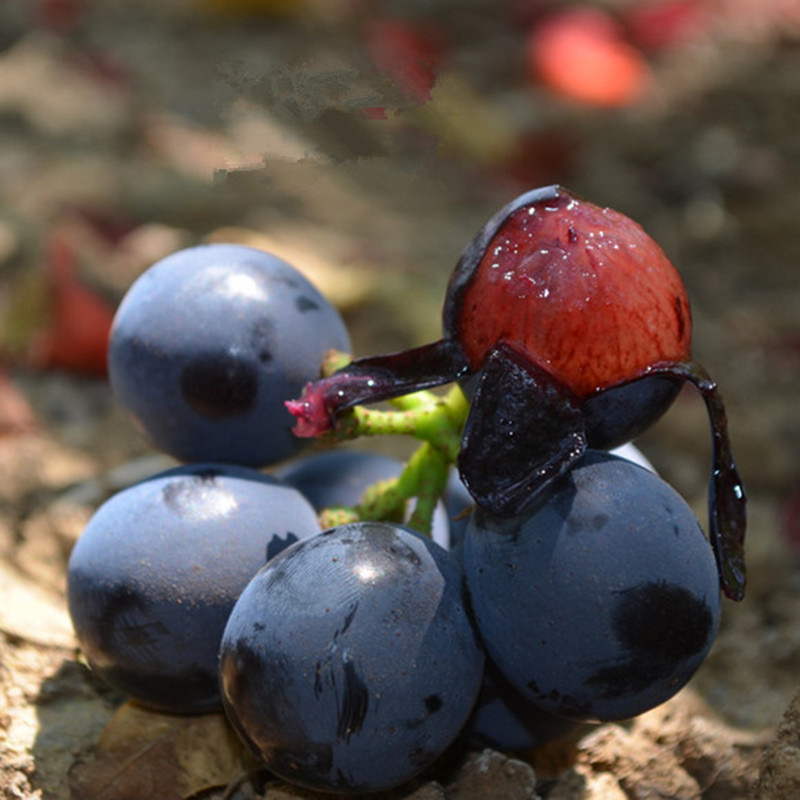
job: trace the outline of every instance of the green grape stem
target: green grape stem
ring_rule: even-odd
[[[380,482],[368,488],[359,504],[351,509],[326,509],[319,517],[325,527],[347,521],[367,519],[374,520],[401,521],[406,517],[409,501],[415,500],[414,509],[407,521],[410,527],[430,536],[434,510],[446,487],[451,465],[455,464],[460,447],[461,434],[470,405],[456,384],[443,397],[425,390],[392,399],[393,410],[379,410],[356,406],[343,412],[337,420],[336,428],[324,437],[329,444],[370,436],[393,435],[411,436],[421,442],[397,478]]]

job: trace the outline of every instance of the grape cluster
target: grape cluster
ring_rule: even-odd
[[[525,193],[496,214],[466,248],[447,287],[442,340],[409,351],[350,360],[346,327],[335,309],[292,266],[266,253],[232,244],[187,248],[154,265],[133,284],[118,310],[111,336],[108,370],[115,397],[152,444],[185,464],[124,489],[100,506],[73,550],[68,567],[68,604],[79,642],[91,667],[109,683],[146,707],[183,714],[222,708],[233,727],[273,774],[300,786],[327,792],[359,793],[392,789],[426,769],[454,745],[522,750],[568,734],[584,722],[629,718],[665,701],[690,679],[712,646],[720,620],[721,591],[738,600],[744,591],[744,494],[731,453],[723,405],[716,385],[690,357],[691,318],[683,284],[664,254],[631,219],[581,200],[557,186]],[[650,468],[612,451],[658,420],[687,381],[704,396],[713,432],[708,538],[687,503]],[[345,440],[376,433],[407,433],[422,441],[407,463],[338,445]],[[302,456],[309,437],[320,437],[328,446]],[[446,396],[426,391],[445,382],[455,385]],[[387,400],[388,411],[364,407]]]

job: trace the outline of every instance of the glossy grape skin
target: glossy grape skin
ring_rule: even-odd
[[[278,478],[300,491],[318,512],[331,507],[353,507],[359,504],[365,491],[375,483],[398,477],[405,466],[401,460],[384,455],[360,450],[334,449],[293,460],[274,472]],[[431,535],[434,541],[447,549],[450,544],[450,524],[446,507],[440,502],[434,512]]]
[[[588,447],[595,449],[613,449],[636,438],[658,421],[674,402],[683,385],[683,381],[661,376],[651,376],[612,388],[591,397],[584,401],[581,406],[584,422]]]
[[[220,708],[217,663],[218,645],[231,607],[246,584],[262,565],[288,545],[320,531],[315,512],[298,491],[256,471],[231,465],[200,464],[171,469],[120,491],[98,508],[71,552],[67,574],[69,610],[78,641],[91,667],[109,684],[146,706],[168,712],[193,713]]]
[[[580,405],[588,448],[592,449],[613,450],[635,439],[657,422],[671,406],[684,385],[682,381],[664,376],[651,376],[610,388],[585,400]],[[461,387],[467,397],[472,400],[477,382],[477,376],[473,375],[459,382]]]
[[[470,515],[475,506],[475,502],[459,476],[457,470],[453,469],[451,473],[443,498],[450,520],[450,550],[460,558],[461,547],[468,526]],[[611,452],[614,454],[631,461],[651,471],[655,472],[653,465],[641,451],[630,441],[615,447]]]
[[[674,490],[648,470],[600,451],[590,451],[551,489],[546,500],[522,518],[500,519],[477,509],[471,520],[464,544],[463,561],[475,617],[489,656],[508,681],[520,692],[550,713],[588,720],[615,720],[637,715],[667,700],[690,679],[710,649],[718,627],[720,610],[719,579],[712,551],[692,511]]]
[[[299,451],[303,443],[291,434],[292,418],[283,403],[300,392],[306,382],[319,377],[322,359],[330,348],[349,351],[351,342],[339,313],[299,271],[281,259],[257,249],[231,244],[212,244],[180,250],[151,266],[131,286],[116,313],[109,343],[109,378],[115,398],[153,445],[183,462],[220,461],[255,467],[275,463]]]
[[[435,543],[406,527],[365,521],[336,527],[290,547],[260,570],[241,595],[232,612],[222,639],[220,665],[224,703],[232,724],[278,777],[307,788],[344,793],[379,791],[398,786],[429,766],[456,738],[468,718],[481,684],[484,657],[466,609],[462,573],[452,557]]]

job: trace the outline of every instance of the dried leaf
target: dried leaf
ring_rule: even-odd
[[[0,605],[0,631],[23,641],[64,649],[71,649],[76,646],[71,624],[62,596],[37,583],[29,576],[21,572],[10,564],[0,561],[0,583],[3,593],[3,601]]]
[[[125,703],[113,716],[98,740],[94,762],[74,764],[68,776],[72,797],[76,800],[138,800],[149,797],[165,800],[184,800],[208,789],[224,786],[257,766],[255,759],[236,736],[222,713],[191,716],[168,715],[146,710],[132,703]]]
[[[105,375],[109,335],[114,315],[114,307],[101,296],[82,284],[78,276],[78,254],[73,244],[66,235],[57,230],[52,233],[48,242],[48,276],[53,303],[51,318],[47,326],[33,337],[29,354],[30,362],[41,368],[58,368],[82,374]]]

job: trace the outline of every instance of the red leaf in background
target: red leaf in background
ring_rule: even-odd
[[[601,106],[614,107],[630,104],[639,98],[650,79],[650,69],[642,53],[624,39],[621,27],[614,18],[602,10],[586,6],[581,6],[553,14],[540,22],[531,30],[528,41],[528,60],[533,77],[550,89],[574,101]]]
[[[373,19],[366,25],[364,33],[367,51],[372,61],[378,69],[389,74],[395,83],[407,98],[422,105],[431,99],[431,93],[443,55],[443,42],[433,31],[393,19]]]
[[[64,237],[56,233],[50,236],[46,255],[49,272],[50,290],[52,294],[52,311],[49,326],[35,338],[30,351],[31,362],[36,366],[46,368],[59,368],[78,373],[101,375],[106,374],[108,338],[115,311],[107,301],[82,284],[77,275],[76,257],[72,244]]]
[[[43,27],[63,34],[67,34],[73,31],[81,21],[87,9],[84,0],[41,0],[38,11],[39,22]]]
[[[654,2],[634,3],[624,12],[623,21],[633,41],[646,50],[655,51],[667,50],[699,37],[708,30],[711,19],[705,4],[696,0],[654,0]]]

